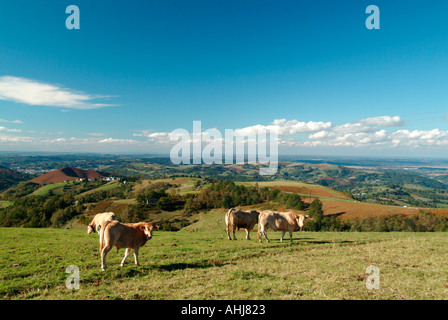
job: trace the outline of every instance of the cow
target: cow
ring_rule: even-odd
[[[109,221],[118,220],[113,212],[103,212],[105,213],[100,213],[96,214],[87,228],[87,234],[91,234],[92,232],[96,232],[100,233],[101,224],[105,221]]]
[[[230,235],[231,229],[233,232],[233,239],[236,240],[235,233],[235,228],[244,228],[246,231],[246,240],[250,240],[249,233],[258,222],[259,212],[254,210],[249,211],[245,211],[235,208],[231,208],[227,213],[225,217],[226,228],[229,241],[232,240]]]
[[[302,231],[305,219],[310,217],[309,216],[290,211],[288,212],[276,212],[268,210],[262,212],[261,212],[259,217],[258,234],[259,242],[262,243],[262,235],[264,234],[267,242],[269,242],[266,231],[268,227],[275,231],[282,231],[282,235],[279,241],[283,242],[283,238],[287,230],[289,232],[291,244],[293,242],[292,237],[292,232],[300,228],[300,231]]]
[[[107,267],[106,262],[106,257],[108,253],[114,245],[117,249],[126,248],[124,257],[120,264],[121,267],[123,267],[126,259],[129,255],[132,248],[134,251],[135,264],[139,266],[138,257],[138,252],[140,248],[146,244],[146,242],[152,238],[153,230],[158,230],[158,226],[144,222],[128,224],[124,224],[117,221],[105,221],[101,227],[100,243],[101,265],[101,270],[105,271]]]

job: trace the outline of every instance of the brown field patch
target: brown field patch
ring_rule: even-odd
[[[323,206],[323,210],[326,215],[340,214],[340,218],[365,217],[373,217],[387,215],[398,215],[418,214],[420,209],[430,213],[437,215],[448,217],[448,209],[419,208],[405,207],[393,206],[351,201],[345,201],[326,199],[321,199]]]

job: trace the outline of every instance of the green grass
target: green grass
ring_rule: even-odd
[[[29,195],[32,196],[44,196],[48,195],[51,190],[55,195],[62,195],[68,191],[72,192],[76,192],[81,189],[82,185],[80,181],[69,181],[71,182],[66,182],[52,183],[44,185]],[[104,184],[98,187],[84,192],[78,195],[82,197],[82,196],[99,191],[106,191],[115,188],[119,186],[119,182],[113,181]]]
[[[115,188],[119,186],[119,182],[117,181],[111,181],[113,182],[109,182],[98,187],[84,192],[78,195],[78,197],[81,197],[89,194],[94,193],[98,191],[106,191]]]
[[[32,193],[31,192],[30,196],[43,196],[47,195],[50,191],[53,191],[54,194],[58,194],[59,195],[63,194],[62,190],[63,188],[67,183],[65,182],[61,182],[59,183],[55,183],[47,184],[36,190]]]
[[[0,201],[0,208],[5,208],[9,206],[14,204],[14,202],[10,201]]]
[[[448,292],[447,278],[448,238],[445,233],[316,233],[310,232],[294,233],[294,244],[279,243],[280,232],[268,232],[271,243],[258,243],[256,233],[251,234],[252,240],[244,240],[245,232],[237,233],[238,241],[227,241],[221,214],[215,213],[201,219],[196,228],[192,225],[179,232],[154,232],[154,237],[140,251],[140,266],[134,266],[132,254],[123,268],[118,267],[125,250],[112,250],[108,257],[108,271],[101,272],[97,234],[87,235],[85,229],[38,229],[0,228],[0,298],[5,299],[230,299],[356,299],[446,299]],[[80,271],[80,290],[70,290],[65,287],[66,274],[65,270],[68,265],[77,265]],[[368,290],[365,285],[367,265],[375,264],[380,270],[380,290]]]

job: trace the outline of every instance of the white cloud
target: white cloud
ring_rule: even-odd
[[[379,127],[394,127],[403,126],[404,124],[400,116],[380,116],[378,117],[373,117],[359,120],[357,123],[366,124],[364,125]]]
[[[134,133],[133,136],[136,137],[143,137],[147,138],[146,142],[152,143],[160,145],[164,145],[168,146],[168,145],[172,144],[170,140],[170,133],[168,132],[153,132],[150,130],[142,130],[138,132],[140,133]]]
[[[334,136],[334,133],[331,133],[327,131],[320,131],[313,134],[309,135],[309,139],[314,139],[318,140],[321,139],[325,139],[331,136]]]
[[[342,135],[346,134],[355,133],[372,132],[375,131],[375,128],[371,127],[368,125],[360,123],[347,123],[345,124],[333,127],[332,130],[333,133]]]
[[[36,105],[76,109],[94,109],[109,106],[113,106],[112,104],[94,103],[93,100],[101,98],[109,98],[106,96],[99,96],[91,95],[80,92],[76,92],[70,89],[62,88],[58,86],[20,77],[8,76],[2,76],[0,79],[0,100],[10,101],[32,105]]]
[[[412,130],[414,131],[406,130],[399,130],[391,134],[391,139],[394,147],[395,146],[401,145],[418,147],[425,146],[448,146],[448,131],[442,131],[438,129],[431,130]]]
[[[332,126],[332,122],[321,122],[323,121],[315,122],[311,121],[307,122],[301,122],[297,120],[276,119],[269,125],[256,125],[234,130],[235,134],[244,135],[256,133],[259,129],[264,129],[268,131],[275,129],[277,130],[279,136],[288,136],[293,135],[299,133],[306,133],[319,131],[327,129]]]
[[[363,119],[332,127],[328,130],[320,131],[309,135],[307,139],[312,140],[311,145],[316,145],[319,141],[319,145],[332,146],[345,146],[358,147],[381,146],[396,146],[402,142],[400,138],[381,128],[386,127],[402,126],[404,124],[400,116],[381,116]]]
[[[22,124],[24,123],[20,120],[12,120],[0,119],[0,123],[5,123],[18,124]]]
[[[398,116],[383,116],[363,119],[335,126],[330,122],[315,121],[303,122],[296,120],[276,119],[268,125],[263,125],[259,124],[242,128],[234,129],[232,134],[246,136],[255,134],[259,130],[263,129],[267,131],[274,129],[278,130],[279,142],[280,146],[287,147],[314,147],[318,146],[323,147],[363,147],[367,148],[371,147],[386,148],[400,146],[416,147],[425,146],[442,146],[448,144],[448,131],[442,131],[438,129],[428,130],[417,130],[411,131],[407,130],[387,131],[386,129],[391,127],[404,125],[402,119]],[[174,143],[169,140],[169,132],[152,132],[149,130],[144,130],[134,134],[135,137],[143,137],[147,138],[146,143],[149,143],[167,146]],[[205,142],[210,139],[206,131],[202,130],[201,135],[202,142]],[[309,133],[308,137],[297,137],[296,134]],[[220,131],[223,139],[225,135],[224,130]]]
[[[307,139],[315,141],[307,141],[302,145],[311,146],[319,145],[330,146],[373,147],[381,146],[386,147],[395,147],[399,146],[416,147],[431,146],[435,147],[448,145],[448,131],[443,131],[439,129],[425,130],[401,130],[389,132],[375,126],[376,122],[370,122],[372,126],[356,123],[360,126],[351,123],[335,127],[330,130],[320,131],[309,135]]]
[[[112,143],[119,144],[137,144],[138,142],[138,141],[131,139],[120,139],[110,138],[106,138],[101,140],[97,142],[99,143],[103,143],[114,144]]]
[[[19,129],[10,129],[3,126],[0,126],[0,131],[11,132],[21,132],[21,130]]]
[[[422,130],[403,129],[395,130],[392,126],[398,126],[403,123],[399,116],[383,116],[363,119],[335,126],[331,122],[315,121],[304,122],[296,120],[277,119],[266,125],[260,124],[234,129],[232,135],[240,135],[249,136],[262,129],[268,132],[273,129],[277,129],[279,140],[279,146],[288,152],[296,152],[300,147],[315,148],[321,150],[343,147],[354,148],[362,148],[374,150],[407,150],[413,152],[423,148],[431,148],[440,153],[448,147],[448,131],[438,129]],[[178,142],[170,140],[170,132],[154,132],[150,130],[141,130],[133,134],[134,139],[105,137],[103,133],[89,133],[87,138],[81,138],[73,137],[69,138],[59,137],[54,139],[48,136],[52,133],[45,132],[46,137],[23,137],[6,135],[10,132],[21,132],[17,129],[11,129],[0,125],[0,145],[28,145],[39,148],[44,146],[48,148],[79,150],[111,150],[116,151],[125,150],[153,150],[157,148],[165,151]],[[201,128],[202,132],[200,136],[203,143],[211,141],[224,142],[225,130]],[[197,137],[193,137],[191,130],[183,130],[190,134],[189,139],[190,143],[196,141]],[[217,137],[214,132],[218,133]]]
[[[11,144],[18,144],[29,143],[33,141],[34,140],[30,137],[22,136],[15,136],[5,135],[0,133],[0,142],[2,145]]]

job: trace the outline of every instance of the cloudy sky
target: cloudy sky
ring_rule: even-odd
[[[181,128],[192,132],[193,121],[201,121],[202,129],[215,128],[224,133],[226,128],[248,133],[259,128],[278,129],[281,154],[312,155],[395,156],[448,156],[448,50],[446,14],[448,5],[447,1],[324,1],[222,0],[149,1],[134,3],[123,1],[40,1],[0,1],[0,151],[126,152],[168,153],[174,142],[169,142],[169,132]],[[364,24],[368,16],[365,11],[369,4],[376,4],[380,10],[380,30],[368,30]],[[66,6],[76,4],[80,11],[80,30],[66,29]]]

